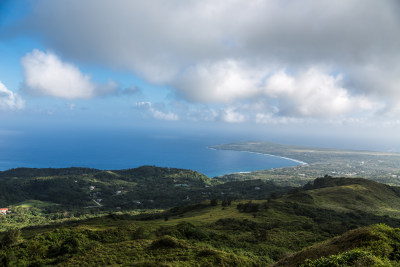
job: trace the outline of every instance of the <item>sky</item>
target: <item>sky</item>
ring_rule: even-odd
[[[305,0],[301,1],[287,0],[157,0],[153,1],[107,0],[0,0],[0,133],[35,127],[113,127],[120,129],[135,127],[150,127],[186,130],[201,129],[257,132],[261,136],[270,132],[277,134],[326,137],[326,144],[332,136],[370,141],[386,140],[387,144],[395,143],[400,151],[400,142],[396,139],[400,131],[400,3],[396,0]]]

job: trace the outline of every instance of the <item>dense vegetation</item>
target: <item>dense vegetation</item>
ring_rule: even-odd
[[[118,211],[126,211],[161,208],[166,208],[200,202],[209,199],[221,200],[244,199],[250,198],[257,199],[266,199],[270,194],[287,192],[290,188],[275,186],[272,182],[257,180],[231,182],[223,183],[205,176],[195,171],[170,168],[162,168],[151,166],[143,166],[135,169],[108,171],[84,168],[38,169],[21,168],[0,172],[0,208],[10,208],[11,212],[7,217],[0,217],[0,231],[11,228],[67,220],[77,220]]]
[[[93,200],[101,199],[101,205],[106,207],[137,208],[162,208],[200,201],[205,199],[216,198],[265,198],[272,192],[285,192],[288,188],[279,188],[272,183],[258,180],[223,183],[205,176],[195,171],[169,168],[162,168],[151,166],[144,166],[134,169],[109,171],[81,168],[55,169],[33,169],[21,168],[0,172],[0,206],[7,206],[30,200],[37,200],[49,202],[71,208],[98,205]]]
[[[400,261],[400,228],[395,229],[383,224],[360,228],[348,232],[342,235],[322,243],[317,244],[279,261],[276,266],[300,266],[304,267],[325,266],[398,266]]]
[[[35,266],[48,265],[75,266],[84,264],[91,266],[125,265],[136,266],[266,266],[274,264],[278,266],[337,266],[375,265],[398,266],[400,255],[400,192],[398,188],[363,179],[323,177],[288,192],[279,187],[275,190],[263,191],[261,181],[217,183],[195,172],[151,167],[145,167],[137,169],[107,172],[87,169],[85,173],[66,173],[60,176],[56,173],[43,180],[79,181],[84,184],[83,189],[94,184],[95,190],[114,183],[109,175],[115,178],[119,187],[121,182],[135,182],[137,186],[148,177],[157,177],[172,194],[181,190],[193,190],[197,186],[200,193],[209,192],[207,201],[201,199],[191,202],[180,201],[178,206],[161,211],[133,212],[129,210],[102,209],[104,216],[83,214],[78,218],[46,226],[41,222],[21,229],[10,228],[0,234],[0,265],[21,266]],[[20,208],[30,212],[31,218],[41,218],[40,212],[45,213],[50,202],[31,201],[29,206]],[[60,201],[50,203],[59,208],[78,207],[73,205],[69,206]],[[38,180],[37,176],[15,178],[19,185],[21,180]],[[171,178],[172,183],[186,184],[191,186],[167,186]],[[12,176],[5,175],[1,178],[11,184]],[[4,222],[11,219],[11,214],[0,217]],[[227,198],[234,195],[243,197]],[[173,197],[167,194],[166,200]]]

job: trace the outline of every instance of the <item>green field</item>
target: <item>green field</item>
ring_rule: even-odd
[[[23,202],[22,202],[15,205],[15,207],[24,208],[41,208],[53,206],[58,204],[56,204],[51,202],[47,202],[38,200],[28,200]]]

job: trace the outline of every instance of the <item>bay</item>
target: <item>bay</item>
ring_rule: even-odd
[[[170,167],[196,170],[210,177],[220,176],[224,174],[293,166],[300,164],[290,160],[272,156],[245,152],[216,150],[208,148],[209,146],[223,143],[236,141],[234,136],[198,134],[183,134],[176,132],[138,131],[86,130],[60,131],[53,130],[24,132],[13,135],[0,135],[0,170],[21,167],[41,168],[86,167],[108,170],[135,168],[144,165],[153,165],[163,167]]]

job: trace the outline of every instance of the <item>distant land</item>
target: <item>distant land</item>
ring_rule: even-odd
[[[302,163],[308,163],[296,166],[257,171],[246,173],[239,173],[226,175],[219,178],[221,180],[240,180],[257,179],[270,180],[279,185],[301,185],[322,176],[327,175],[335,177],[362,177],[388,184],[395,185],[400,185],[400,154],[396,153],[371,151],[319,148],[278,144],[267,142],[237,142],[213,146],[210,148],[221,150],[227,150],[244,151],[272,155],[295,160]]]

